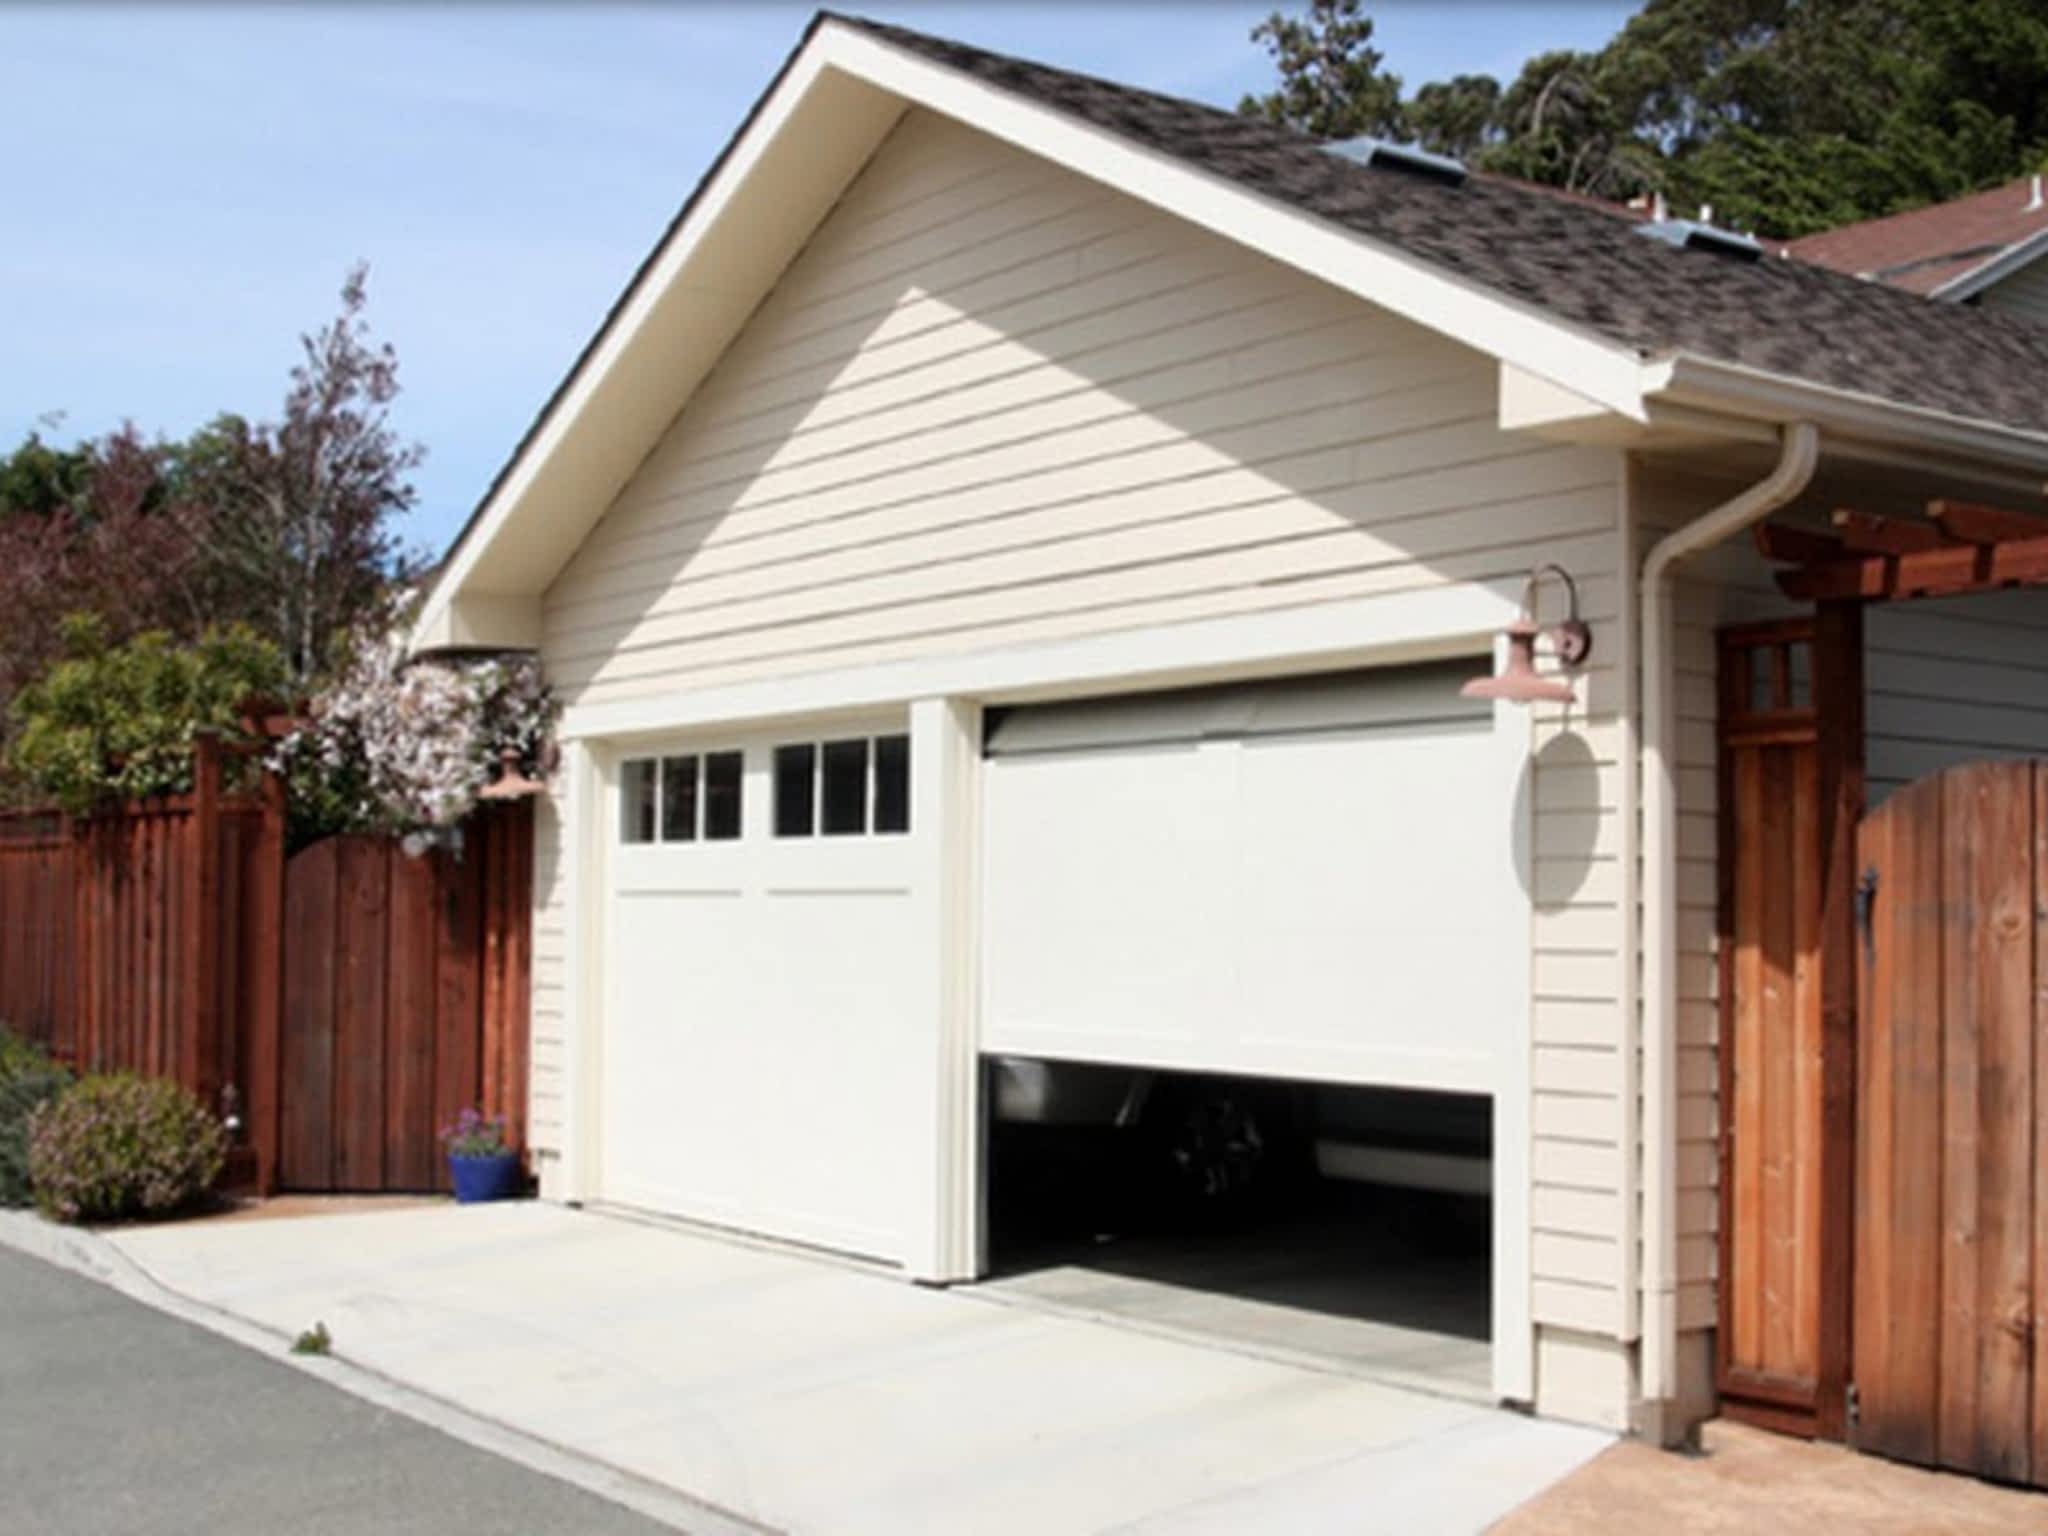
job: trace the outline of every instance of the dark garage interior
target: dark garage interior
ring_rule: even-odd
[[[989,1285],[1007,1295],[1070,1311],[1207,1338],[1221,1344],[1472,1397],[1490,1398],[1491,1104],[1481,1096],[1167,1072],[1006,1057],[986,1062]]]

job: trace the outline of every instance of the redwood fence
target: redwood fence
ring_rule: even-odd
[[[203,738],[195,755],[193,793],[129,803],[80,819],[47,812],[0,816],[0,1019],[82,1071],[126,1070],[176,1079],[237,1125],[230,1179],[263,1190],[422,1190],[446,1185],[434,1131],[466,1102],[506,1116],[517,1139],[524,1121],[532,813],[524,802],[488,807],[465,824],[462,850],[408,858],[388,838],[333,838],[286,857],[286,806],[279,781],[250,771],[251,788],[224,788],[229,749]]]

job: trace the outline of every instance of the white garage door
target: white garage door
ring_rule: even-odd
[[[1473,1091],[1492,1090],[1507,1021],[1503,968],[1527,964],[1527,917],[1513,863],[1513,786],[1486,707],[1461,699],[1458,686],[1485,665],[1474,661],[1015,710],[990,730],[985,787],[984,1050],[1237,1073]]]
[[[600,1058],[599,1175],[607,1199],[866,1255],[900,1257],[909,1142],[892,1112],[912,1080],[904,1013],[911,943],[907,741],[901,726],[788,732],[767,738],[686,741],[621,761],[611,829],[606,1009]]]

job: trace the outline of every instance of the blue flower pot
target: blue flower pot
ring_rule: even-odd
[[[478,1203],[510,1198],[520,1193],[522,1180],[521,1158],[515,1151],[485,1156],[460,1156],[451,1154],[448,1161],[456,1202],[461,1203]]]

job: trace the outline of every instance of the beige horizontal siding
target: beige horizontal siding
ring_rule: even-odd
[[[560,1151],[564,1118],[565,1008],[563,989],[566,907],[563,897],[562,819],[552,794],[538,799],[534,824],[532,994],[528,1134],[529,1145],[538,1152],[552,1154]]]
[[[546,595],[544,659],[571,706],[838,666],[1031,643],[1478,581],[1509,582],[1544,558],[1570,567],[1599,638],[1578,711],[1533,719],[1534,1235],[1538,1321],[1610,1335],[1620,1326],[1621,1138],[1619,891],[1618,455],[1501,435],[1492,363],[1395,317],[938,118],[915,112],[901,125],[767,299]],[[537,1034],[561,1016],[537,971]],[[559,932],[558,896],[541,898],[540,920]]]

